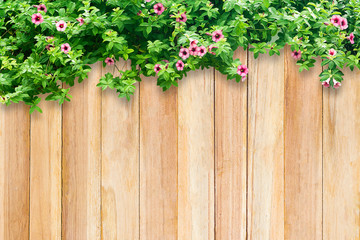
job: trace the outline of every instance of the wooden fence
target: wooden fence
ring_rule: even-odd
[[[112,67],[102,68],[100,63],[94,65],[88,80],[71,88],[72,102],[59,107],[57,103],[42,103],[43,114],[35,113],[29,117],[28,108],[21,104],[0,108],[0,239],[9,240],[38,239],[95,240],[99,239],[142,240],[178,240],[300,239],[360,239],[360,73],[347,71],[341,90],[323,89],[317,78],[322,69],[319,63],[309,72],[300,73],[287,48],[279,57],[260,56],[256,61],[248,52],[239,51],[238,55],[250,68],[249,78],[245,83],[237,84],[211,69],[193,73],[164,94],[153,79],[143,79],[131,101],[117,98],[115,92],[108,90],[103,92],[95,86],[99,78],[108,71],[115,71]],[[124,63],[119,67],[129,67]]]

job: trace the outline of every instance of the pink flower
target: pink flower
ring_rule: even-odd
[[[182,71],[184,68],[184,64],[180,59],[176,64],[176,66],[178,71]]]
[[[154,5],[154,10],[156,14],[161,15],[165,10],[165,9],[162,3],[158,3]]]
[[[47,36],[46,39],[46,41],[50,41],[50,40],[54,39],[54,36]]]
[[[192,45],[189,47],[189,51],[190,55],[196,56],[197,54],[198,56],[198,47],[196,45]]]
[[[185,13],[181,14],[180,18],[176,18],[176,21],[179,22],[186,22],[187,21],[187,17]]]
[[[243,76],[241,80],[243,83],[246,79],[246,76]]]
[[[207,53],[207,49],[203,46],[202,46],[198,48],[198,56],[202,57]]]
[[[216,42],[217,42],[224,38],[224,35],[222,34],[222,30],[217,30],[213,32],[212,35],[212,40]]]
[[[47,9],[45,5],[43,4],[41,4],[37,6],[36,5],[38,12],[42,11],[46,13],[47,11]]]
[[[331,19],[330,20],[331,23],[335,26],[339,26],[340,25],[341,17],[338,15],[333,15]]]
[[[208,48],[208,52],[211,54],[215,55],[215,52],[212,52],[212,49],[217,48],[219,48],[213,45],[210,45]]]
[[[56,23],[56,27],[58,31],[63,31],[61,32],[65,31],[65,30],[67,26],[67,24],[62,20]]]
[[[190,46],[197,46],[198,40],[191,40],[190,42]]]
[[[337,81],[334,79],[333,80],[334,84],[334,88],[337,89],[341,86],[341,83]]]
[[[43,16],[39,13],[35,13],[37,14],[33,14],[32,17],[32,22],[37,25],[42,23],[44,21]]]
[[[160,64],[156,64],[154,67],[154,70],[157,74],[161,69]]]
[[[55,47],[51,44],[49,44],[45,47],[48,51],[50,50]]]
[[[346,38],[351,41],[349,42],[352,44],[356,43],[354,41],[354,34],[352,33]]]
[[[237,74],[238,74],[243,77],[247,77],[246,76],[248,73],[248,68],[244,65],[239,65],[237,68]]]
[[[331,56],[335,56],[337,52],[335,51],[337,50],[331,49],[329,51],[329,55]]]
[[[299,51],[301,50],[297,51],[296,50],[292,52],[291,55],[295,60],[297,60],[301,59],[301,51]]]
[[[326,79],[328,80],[322,82],[322,85],[327,88],[330,87],[330,78]]]
[[[189,49],[185,48],[182,47],[179,53],[179,56],[184,60],[185,60],[190,56],[189,53]]]
[[[61,51],[65,53],[66,54],[68,54],[71,49],[70,45],[67,43],[63,44],[61,46]]]
[[[80,17],[80,18],[75,19],[79,22],[79,24],[80,26],[84,24],[84,19]]]
[[[146,2],[150,2],[152,0],[145,0]]]
[[[115,62],[114,59],[108,57],[105,59],[105,63],[110,66],[113,65],[114,65]]]
[[[348,23],[346,18],[341,18],[340,23],[340,29],[343,30],[348,28]]]

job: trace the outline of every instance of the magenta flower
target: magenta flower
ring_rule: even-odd
[[[210,45],[208,48],[208,52],[211,54],[215,55],[215,52],[212,52],[212,49],[217,48],[219,48],[213,45]]]
[[[62,20],[56,23],[56,27],[58,31],[63,31],[61,32],[65,31],[65,30],[67,26],[66,22],[65,22]]]
[[[326,79],[328,80],[322,82],[322,85],[327,88],[330,87],[330,78]]]
[[[154,67],[154,70],[157,74],[161,69],[160,64],[156,64]]]
[[[337,50],[331,49],[329,51],[329,55],[331,56],[335,56],[337,52],[335,51]]]
[[[333,78],[334,88],[337,89],[340,87],[341,87],[341,83],[337,81],[334,79]]]
[[[79,22],[79,24],[80,26],[84,24],[84,19],[80,17],[80,18],[75,19]]]
[[[222,30],[217,30],[213,32],[212,35],[212,40],[216,42],[217,42],[224,38],[224,36],[222,32]]]
[[[190,46],[197,46],[198,42],[198,40],[191,40],[190,42]]]
[[[348,28],[348,23],[346,18],[341,18],[340,25],[340,29],[343,30]]]
[[[331,23],[335,26],[340,26],[341,17],[338,15],[333,15],[331,19],[330,20]]]
[[[179,22],[186,22],[187,21],[187,17],[185,13],[181,14],[180,18],[176,18],[176,21]]]
[[[248,73],[248,68],[244,65],[239,65],[237,68],[237,74],[238,74],[243,77],[247,77],[246,76]]]
[[[184,60],[186,60],[190,55],[189,53],[189,49],[185,48],[182,47],[179,53],[179,56]]]
[[[190,55],[196,56],[197,54],[198,56],[198,47],[196,45],[192,45],[189,47],[189,51]]]
[[[180,59],[176,64],[176,66],[178,71],[182,71],[184,68],[184,64]]]
[[[35,13],[37,14],[33,14],[32,17],[32,22],[37,25],[42,23],[44,21],[43,16],[39,13]]]
[[[165,10],[165,9],[162,3],[158,3],[154,5],[154,10],[156,14],[161,15]]]
[[[36,6],[38,11],[38,12],[42,11],[46,13],[47,11],[47,9],[45,5],[43,4],[38,5]]]
[[[115,62],[114,59],[108,57],[105,59],[105,63],[109,66],[114,65]]]
[[[352,44],[356,43],[354,41],[354,34],[352,33],[346,38],[351,41],[349,42]]]
[[[203,57],[207,52],[207,51],[206,47],[202,46],[200,47],[198,47],[198,56]]]
[[[68,54],[71,50],[71,48],[69,44],[67,43],[63,44],[61,46],[61,51],[65,53],[66,54]]]
[[[297,60],[301,59],[301,51],[299,51],[301,50],[297,51],[296,50],[292,52],[291,55],[295,60]]]

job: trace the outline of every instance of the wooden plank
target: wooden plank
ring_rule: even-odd
[[[173,87],[166,92],[162,92],[161,88],[157,86],[155,78],[145,78],[140,85],[140,239],[152,240],[150,239],[177,239],[177,205],[178,207],[177,194],[178,187],[177,178],[178,169],[177,150],[177,88]]]
[[[119,99],[116,91],[108,89],[102,93],[102,209],[102,239],[139,239],[139,92],[137,83],[137,90],[129,103],[126,99]],[[107,72],[114,73],[114,76],[119,76],[119,73],[114,66],[104,68],[103,75]],[[125,70],[130,67],[128,63],[121,61],[116,63],[119,69]]]
[[[35,240],[40,239],[61,239],[61,156],[62,144],[61,133],[62,121],[61,106],[56,102],[42,102],[38,105],[43,109],[43,115],[35,111],[31,116],[31,158],[30,181],[30,238]]]
[[[322,85],[320,84],[318,75],[322,70],[319,59],[314,68],[299,73],[299,68],[296,64],[296,60],[291,57],[291,52],[290,47],[287,47],[285,53],[285,239],[322,239]]]
[[[65,239],[100,239],[101,232],[100,199],[101,138],[101,89],[96,86],[102,74],[101,62],[92,65],[93,70],[89,76],[83,83],[77,84],[71,88],[70,93],[73,97],[71,103],[65,103],[63,107],[63,195],[62,204],[63,208],[62,219],[62,231]]]
[[[251,239],[284,239],[284,73],[284,62],[283,51],[280,56],[275,56],[261,55],[256,61],[251,54],[249,59],[248,124],[248,237]]]
[[[30,121],[29,108],[22,104],[13,104],[8,107],[0,105],[0,239],[8,240],[19,239],[29,239],[29,172],[29,162],[30,138],[29,140]]]
[[[345,70],[344,81],[341,88],[336,90],[332,89],[324,89],[324,113],[323,117],[324,125],[323,130],[324,134],[323,143],[324,150],[323,161],[323,166],[324,170],[323,175],[323,239],[331,240],[334,239],[360,239],[360,138],[360,109],[359,105],[360,99],[360,72],[357,70],[353,72]]]
[[[215,205],[216,221],[216,239],[246,239],[246,183],[247,161],[246,156],[247,152],[247,82],[243,83],[237,83],[234,80],[228,81],[225,76],[216,71],[215,76],[215,152],[216,170],[215,174],[216,192],[216,201]],[[247,52],[242,50],[235,51],[235,57],[240,59],[243,64],[247,65]]]
[[[179,235],[179,239],[189,240],[214,239],[214,169],[214,83],[214,69],[199,71],[189,73],[187,78],[183,80],[179,83],[179,99],[178,103],[179,113],[179,123],[178,131],[179,137],[178,144],[179,158],[178,167],[179,195],[178,212],[179,222],[178,227]]]

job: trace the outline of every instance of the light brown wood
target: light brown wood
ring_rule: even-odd
[[[29,108],[22,104],[13,104],[8,107],[0,105],[0,239],[6,240],[21,239],[29,239],[29,174],[30,158],[29,154],[30,146],[30,139],[29,135],[30,123]]]
[[[118,93],[114,90],[107,89],[102,94],[102,192],[102,239],[106,240],[129,239],[139,239],[139,89],[138,91],[139,84],[136,84],[137,89],[130,101],[118,98]],[[119,73],[114,66],[110,66],[103,70],[103,76],[106,72],[110,72],[119,77]],[[120,61],[116,63],[120,70],[124,70],[129,69],[129,62]]]
[[[178,219],[179,240],[199,240],[203,239],[210,240],[214,239],[214,202],[214,143],[214,69],[194,72],[189,73],[187,78],[183,79],[179,84],[178,107],[179,126],[178,131],[179,136],[178,145],[179,157],[178,168],[179,200]]]
[[[285,154],[285,239],[322,239],[322,130],[322,87],[318,76],[322,70],[319,58],[315,67],[308,71],[299,72],[299,66],[296,66],[296,61],[291,56],[290,46],[285,49]]]
[[[178,186],[177,174],[178,170],[177,166],[178,162],[177,157],[177,88],[173,87],[168,92],[163,92],[156,84],[155,78],[144,78],[140,85],[140,239],[148,240],[169,239],[177,239],[178,230],[177,226]]]
[[[215,76],[215,155],[216,167],[215,171],[216,193],[215,211],[216,215],[216,239],[229,240],[235,240],[246,239],[246,201],[247,193],[246,183],[247,161],[246,156],[247,152],[247,81],[243,83],[238,83],[234,80],[226,80],[225,76],[216,71]],[[235,57],[240,59],[243,64],[247,65],[247,52],[242,50],[235,53]]]
[[[101,231],[100,196],[101,140],[101,88],[96,87],[102,73],[102,68],[101,63],[92,64],[93,69],[91,75],[82,84],[77,84],[71,88],[70,93],[73,97],[71,103],[65,103],[63,107],[63,126],[63,193],[62,204],[63,208],[62,219],[62,229],[63,235],[65,240],[80,239],[78,240],[87,239],[95,240],[100,239]]]
[[[275,56],[261,55],[255,61],[251,53],[249,64],[248,116],[248,232],[249,239],[284,239],[284,54],[282,51],[280,56]]]
[[[44,239],[61,240],[61,167],[62,135],[61,131],[62,127],[62,117],[61,106],[56,102],[40,102],[39,107],[43,110],[43,114],[35,111],[31,116],[31,146],[30,197],[30,239],[36,240]],[[44,99],[46,96],[42,96]]]
[[[323,162],[324,166],[323,179],[323,219],[324,223],[323,235],[323,239],[331,240],[340,239],[360,239],[360,135],[360,71],[352,72],[345,70],[344,82],[339,90],[329,89],[324,89],[324,126],[323,130],[324,134],[323,143],[324,143]]]

